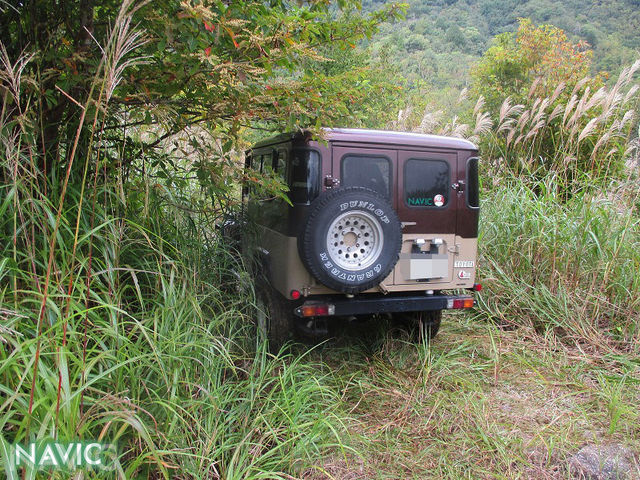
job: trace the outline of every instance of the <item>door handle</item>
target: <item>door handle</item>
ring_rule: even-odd
[[[458,180],[456,183],[452,184],[452,188],[458,192],[459,193],[460,193],[464,192],[465,182],[462,180]]]
[[[325,187],[330,188],[334,188],[339,187],[340,183],[339,179],[334,178],[330,175],[326,175],[324,179],[324,183]]]

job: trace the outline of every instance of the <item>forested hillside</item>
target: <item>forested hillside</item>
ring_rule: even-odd
[[[622,67],[630,63],[635,59],[640,48],[640,3],[636,0],[613,0],[608,2],[573,0],[558,2],[547,0],[406,0],[409,6],[405,21],[384,24],[371,42],[371,46],[377,55],[387,55],[401,66],[403,71],[412,83],[424,82],[438,90],[454,87],[459,89],[467,85],[469,68],[491,44],[493,37],[501,33],[517,30],[518,18],[529,18],[536,24],[549,23],[564,30],[573,42],[586,41],[594,51],[593,73],[603,70],[616,75]],[[382,0],[365,0],[365,5],[370,9],[386,3]]]

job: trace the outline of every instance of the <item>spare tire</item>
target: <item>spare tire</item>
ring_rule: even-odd
[[[400,221],[389,201],[375,191],[361,187],[346,187],[326,191],[313,202],[298,239],[298,250],[303,263],[311,274],[324,285],[337,291],[350,294],[358,293],[376,286],[389,275],[398,260],[402,238]]]

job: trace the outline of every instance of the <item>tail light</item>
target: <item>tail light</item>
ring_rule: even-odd
[[[296,300],[298,300],[301,296],[301,292],[295,289],[291,291],[290,294],[291,299]]]
[[[462,309],[471,308],[475,305],[475,301],[473,297],[458,297],[456,298],[452,298],[448,299],[448,303],[447,308],[450,309]]]
[[[335,314],[335,306],[331,304],[314,303],[312,304],[305,304],[295,310],[295,312],[298,316],[305,317],[326,316],[330,316]]]

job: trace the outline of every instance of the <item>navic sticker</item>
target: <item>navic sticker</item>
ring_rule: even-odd
[[[445,198],[442,194],[438,194],[433,197],[407,197],[407,204],[410,206],[423,206],[432,207],[430,206],[442,207],[445,203]]]

